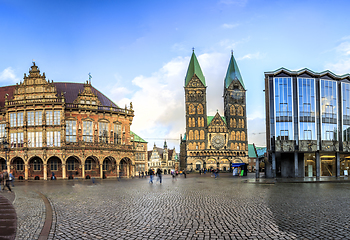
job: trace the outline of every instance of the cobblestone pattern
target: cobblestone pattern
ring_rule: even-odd
[[[216,181],[212,178],[194,179],[181,179],[175,182],[167,177],[162,185],[158,184],[149,185],[147,180],[127,180],[119,182],[106,181],[101,184],[91,185],[77,184],[46,193],[56,210],[57,223],[54,234],[49,239],[71,239],[79,237],[81,239],[252,239],[256,238],[273,239],[291,239],[296,236],[292,233],[286,233],[280,230],[272,218],[273,213],[267,209],[260,208],[267,205],[264,201],[265,190],[261,191],[258,195],[254,196],[251,191],[245,192],[246,188],[252,188],[252,185],[238,183],[240,187],[227,186],[226,190],[221,181],[230,182],[229,178]]]
[[[14,206],[16,210],[17,216],[17,228],[16,239],[21,240],[21,239],[25,240],[30,239],[38,239],[45,221],[45,206],[40,196],[36,193],[30,190],[27,190],[28,187],[22,186],[16,186],[14,189],[16,196],[15,203],[14,201]]]

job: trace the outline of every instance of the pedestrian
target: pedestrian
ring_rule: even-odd
[[[11,183],[12,187],[14,187],[14,177],[12,171],[11,171],[9,175],[9,179]]]
[[[3,175],[1,171],[0,174],[0,190],[1,192],[1,187],[3,184]]]
[[[52,177],[51,175],[51,180],[55,180],[56,179],[55,174],[56,173],[52,172],[51,173]]]
[[[144,172],[142,170],[141,176],[142,174],[142,178],[144,178]]]
[[[186,178],[186,174],[187,174],[185,169],[183,172],[185,178]]]
[[[200,168],[199,170],[200,176],[202,172],[202,171]]]
[[[12,191],[9,185],[9,175],[6,168],[5,170],[4,168],[3,173],[4,185],[4,189],[3,189],[4,191],[6,186],[10,192],[11,191]]]
[[[152,168],[150,168],[149,171],[148,176],[149,174],[150,178],[149,183],[153,183],[153,180],[154,172]]]
[[[157,175],[158,177],[157,182],[159,180],[161,185],[162,181],[162,171],[159,167],[157,170]]]

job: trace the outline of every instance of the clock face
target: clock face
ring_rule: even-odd
[[[211,143],[213,147],[214,145],[214,148],[219,149],[223,147],[224,145],[224,137],[221,135],[216,135],[212,138]]]

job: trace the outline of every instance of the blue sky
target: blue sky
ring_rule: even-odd
[[[251,0],[139,1],[33,1],[0,0],[0,85],[5,86],[21,81],[23,77],[23,73],[27,73],[33,59],[50,80],[56,81],[85,82],[88,78],[88,72],[92,74],[92,84],[120,106],[123,107],[133,102],[135,113],[132,130],[149,142],[149,148],[155,143],[160,146],[166,138],[170,148],[178,148],[180,134],[185,132],[184,99],[184,80],[193,46],[206,79],[207,87],[207,109],[209,115],[214,115],[217,110],[223,115],[223,83],[232,50],[238,64],[247,89],[248,141],[259,146],[265,145],[264,72],[275,70],[281,67],[296,70],[306,67],[314,71],[330,70],[337,74],[350,73],[350,21],[348,15],[349,1],[273,1]]]

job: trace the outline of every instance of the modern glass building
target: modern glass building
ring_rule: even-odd
[[[275,71],[265,73],[266,126],[267,145],[269,160],[266,164],[266,177],[316,177],[329,176],[340,177],[349,175],[350,145],[350,74],[340,76],[328,71],[317,73],[307,69],[296,71],[281,68]]]

